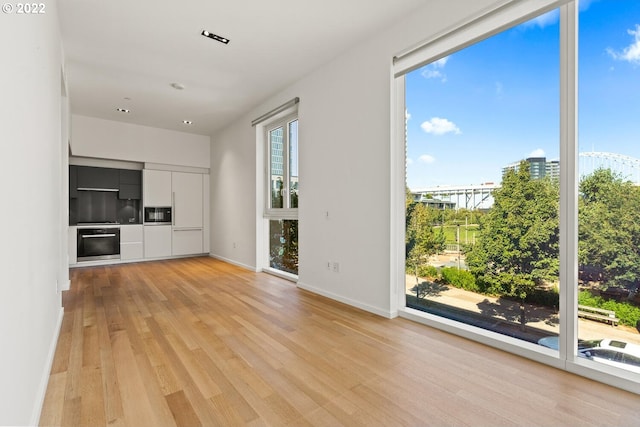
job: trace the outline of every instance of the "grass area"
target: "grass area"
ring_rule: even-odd
[[[474,242],[475,236],[477,234],[477,230],[479,226],[476,224],[472,224],[465,226],[464,224],[459,226],[460,238],[460,244],[470,243]],[[457,243],[457,232],[458,226],[454,225],[445,225],[444,228],[445,239],[447,244],[453,244]]]

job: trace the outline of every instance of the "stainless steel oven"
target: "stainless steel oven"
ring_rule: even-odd
[[[113,259],[120,259],[120,230],[119,226],[97,226],[95,227],[79,226],[77,232],[77,255],[78,261],[102,260]]]

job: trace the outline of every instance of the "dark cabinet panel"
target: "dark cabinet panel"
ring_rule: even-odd
[[[134,184],[120,184],[120,187],[118,195],[118,199],[133,199],[137,200],[141,199],[141,186]]]
[[[78,197],[77,184],[77,166],[71,165],[69,167],[69,197],[70,199],[74,199]]]
[[[119,199],[125,199],[140,200],[142,197],[141,191],[142,175],[141,170],[119,170]]]
[[[132,170],[120,169],[119,172],[119,180],[120,184],[128,184],[141,185],[142,181],[142,174],[141,170]]]
[[[117,190],[119,187],[119,169],[78,166],[77,173],[77,185],[78,189],[96,189]]]

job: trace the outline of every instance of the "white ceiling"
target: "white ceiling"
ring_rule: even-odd
[[[206,135],[210,135],[267,98],[364,39],[425,4],[428,0],[166,0],[58,0],[59,11],[72,113]],[[203,36],[203,29],[230,39],[228,46]],[[176,90],[169,85],[174,82],[184,84],[185,90]],[[128,108],[130,113],[118,113],[116,108]],[[194,121],[190,127],[181,122],[186,119]]]

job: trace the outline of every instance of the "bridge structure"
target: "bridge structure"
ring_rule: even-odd
[[[414,199],[444,209],[466,209],[470,210],[490,208],[493,204],[492,192],[501,186],[492,182],[482,184],[472,185],[445,185],[411,189]],[[578,169],[581,178],[590,174],[599,169],[609,169],[623,179],[640,185],[640,159],[616,153],[591,151],[579,153],[579,160]]]
[[[492,193],[495,189],[500,188],[500,185],[490,182],[488,183],[473,185],[448,185],[411,189],[411,191],[416,201],[425,201],[435,199],[448,202],[455,203],[455,209],[464,208],[470,210],[490,208],[493,204]]]
[[[580,178],[590,174],[599,169],[609,169],[616,174],[618,174],[622,179],[631,181],[637,185],[640,185],[640,159],[615,153],[605,152],[597,152],[596,151],[579,153],[579,168]]]

